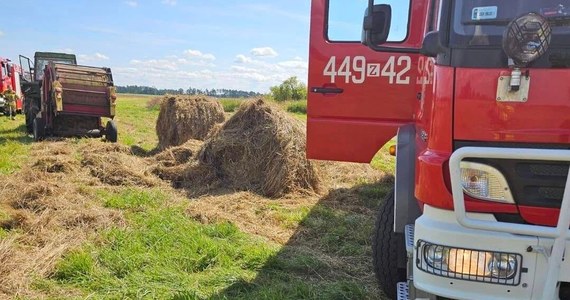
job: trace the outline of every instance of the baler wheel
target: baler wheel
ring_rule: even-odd
[[[34,141],[39,142],[37,141],[42,141],[45,137],[45,122],[40,118],[35,118],[33,121],[33,133]]]
[[[375,229],[372,241],[373,259],[373,268],[382,291],[391,299],[397,299],[397,282],[406,282],[406,270],[398,267],[398,263],[400,256],[406,256],[406,253],[403,234],[395,233],[393,229],[394,219],[394,190],[391,190],[379,208],[375,225]]]
[[[105,139],[110,142],[115,143],[117,142],[118,138],[118,132],[117,127],[114,121],[113,120],[109,120],[106,125],[105,132]]]
[[[28,105],[30,107],[26,107],[25,111],[24,109],[26,128],[28,133],[33,134],[33,123],[37,113],[39,110],[37,107]]]

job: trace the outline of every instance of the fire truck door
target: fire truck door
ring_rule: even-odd
[[[427,0],[382,0],[383,4],[390,4],[392,9],[391,29],[387,44],[382,46],[410,49],[402,53],[373,51],[361,43],[363,19],[367,8],[367,1],[325,0],[312,0],[312,7],[310,41],[308,110],[307,137],[307,154],[308,158],[339,161],[370,162],[378,150],[388,141],[395,136],[399,127],[413,121],[417,94],[419,90],[418,66],[419,52],[425,31],[425,17],[427,10]]]

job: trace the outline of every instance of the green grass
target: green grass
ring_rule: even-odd
[[[157,96],[137,95],[128,95],[120,94],[117,101],[116,115],[115,120],[116,120],[119,134],[119,142],[132,147],[137,147],[147,151],[154,149],[158,143],[158,139],[155,133],[155,126],[158,115],[159,108],[155,106],[148,107],[148,102]]]
[[[265,263],[278,252],[277,245],[267,243],[243,233],[231,223],[226,222],[204,225],[186,217],[183,205],[170,205],[168,196],[159,190],[128,189],[121,192],[100,192],[99,194],[106,206],[121,209],[125,212],[129,225],[125,228],[114,228],[103,233],[98,244],[92,243],[70,253],[58,264],[52,280],[61,285],[78,288],[95,298],[124,298],[175,299],[183,295],[202,298],[215,294],[222,287],[230,286],[237,280],[252,280]]]
[[[286,102],[287,109],[286,107],[287,111],[288,112],[296,114],[307,114],[307,102],[306,100],[304,101],[291,101],[287,103]]]
[[[201,224],[188,217],[184,209],[184,203],[172,202],[171,196],[160,189],[129,188],[119,191],[98,190],[97,194],[106,207],[123,210],[128,226],[103,231],[97,239],[66,255],[58,264],[51,278],[37,283],[43,290],[78,290],[94,299],[330,299],[379,299],[381,295],[359,279],[344,275],[361,271],[369,266],[370,248],[370,237],[374,220],[368,216],[342,208],[325,198],[318,206],[287,209],[278,202],[268,204],[267,209],[275,212],[284,225],[300,226],[288,245],[280,246],[243,233],[234,225],[228,222]],[[385,191],[376,184],[363,184],[354,188],[365,206],[369,198],[378,199],[384,197]],[[349,263],[333,262],[339,258],[359,263]]]
[[[20,169],[20,168],[27,158],[30,150],[33,139],[27,136],[24,123],[25,121],[23,115],[18,115],[14,121],[0,113],[0,174],[10,174]]]
[[[396,139],[392,139],[376,154],[370,165],[376,169],[381,170],[389,174],[395,174],[395,157],[389,154],[389,149],[391,146],[396,144]]]
[[[242,103],[243,103],[244,99],[239,99],[227,98],[223,98],[225,99],[220,99],[218,100],[222,105],[224,107],[224,111],[227,112],[231,113],[236,111]]]

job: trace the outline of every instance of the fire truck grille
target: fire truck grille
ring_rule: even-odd
[[[566,181],[570,167],[570,163],[564,162],[526,161],[516,160],[489,159],[478,159],[474,161],[490,165],[496,168],[503,173],[507,180],[514,198],[518,205],[527,206],[551,208],[560,208],[564,192]]]
[[[568,166],[563,164],[557,165],[535,164],[526,164],[522,163],[520,167],[527,167],[531,174],[535,176],[547,176],[551,177],[562,176],[567,176],[568,172]]]

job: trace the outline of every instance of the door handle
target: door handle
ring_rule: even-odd
[[[344,89],[340,88],[324,87],[315,87],[311,88],[311,90],[312,93],[331,94],[340,94],[344,92]]]

